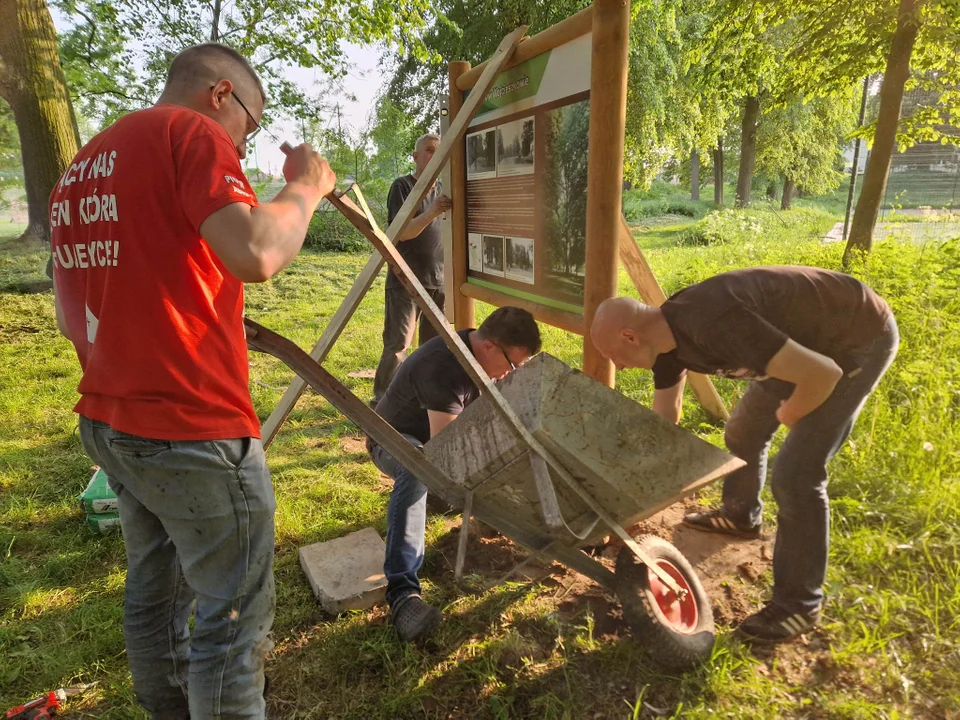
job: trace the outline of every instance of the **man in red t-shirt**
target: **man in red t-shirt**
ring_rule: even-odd
[[[306,144],[289,151],[283,170],[287,184],[272,202],[260,206],[239,164],[258,129],[265,101],[262,85],[245,58],[223,45],[207,44],[188,48],[174,58],[158,105],[121,118],[82,148],[53,191],[50,206],[57,325],[75,346],[83,370],[77,407],[83,448],[104,468],[116,493],[128,559],[124,629],[136,697],[155,719],[264,718],[263,663],[275,606],[273,568],[275,501],[248,386],[248,361],[242,322],[244,282],[264,282],[287,266],[300,250],[313,211],[337,180],[325,161]],[[195,600],[195,626],[191,637],[186,625]]]

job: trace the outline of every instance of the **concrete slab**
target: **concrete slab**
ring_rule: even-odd
[[[385,543],[374,528],[366,528],[336,539],[302,547],[299,552],[300,564],[317,598],[324,609],[332,614],[338,614],[351,609],[367,609],[384,601],[387,582],[383,570]]]
[[[498,384],[501,392],[528,429],[612,516],[627,528],[740,466],[744,463],[690,433],[663,420],[657,414],[543,352]],[[474,490],[478,496],[496,505],[504,515],[571,545],[591,543],[610,531],[600,524],[588,531],[596,516],[560,478],[547,477],[547,482],[531,462],[531,454],[483,395],[456,420],[423,447],[427,457],[457,483]],[[580,542],[572,533],[585,536]]]

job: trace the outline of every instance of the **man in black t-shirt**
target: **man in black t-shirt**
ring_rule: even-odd
[[[620,368],[641,367],[654,370],[654,410],[675,424],[680,418],[684,380],[687,370],[752,381],[726,424],[725,438],[728,449],[748,464],[725,478],[721,509],[686,515],[683,523],[696,529],[748,538],[760,538],[761,500],[770,442],[781,423],[790,429],[774,463],[771,488],[779,506],[772,601],[763,609],[742,622],[737,631],[755,643],[777,643],[794,638],[819,623],[829,544],[829,518],[826,465],[846,440],[867,398],[897,354],[899,335],[890,307],[868,287],[849,275],[811,267],[759,267],[720,274],[674,294],[658,309],[629,298],[613,298],[600,305],[590,331],[596,348]]]
[[[396,240],[398,251],[439,308],[444,308],[443,250],[440,223],[436,220],[453,205],[436,183],[426,194],[415,216]],[[392,271],[388,268],[385,292],[385,312],[383,336],[383,352],[377,368],[374,383],[374,404],[382,397],[411,345],[418,319],[420,323],[419,341],[421,345],[434,336],[435,332],[429,322],[421,316],[420,309]],[[415,163],[415,173],[395,179],[387,195],[388,223],[394,220],[440,143],[440,138],[432,133],[418,138],[413,156]]]
[[[371,457],[380,470],[395,480],[388,506],[386,550],[384,570],[388,583],[386,598],[391,608],[391,619],[403,640],[410,642],[425,635],[440,622],[440,611],[422,601],[417,573],[423,563],[427,488],[380,446],[368,440]],[[456,418],[480,392],[441,337],[435,337],[418,348],[401,366],[376,408],[377,412],[410,442],[419,448]],[[462,330],[458,334],[490,378],[500,379],[541,350],[539,328],[529,312],[515,307],[503,307],[494,311],[477,330]]]

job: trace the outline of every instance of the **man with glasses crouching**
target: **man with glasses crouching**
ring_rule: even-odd
[[[440,610],[423,602],[418,575],[424,556],[427,488],[394,459],[384,448],[369,439],[368,447],[372,460],[381,471],[395,480],[388,506],[388,521],[384,570],[388,583],[386,598],[391,610],[391,620],[403,641],[412,642],[423,638],[436,628],[441,618]],[[376,407],[376,412],[418,449],[448,425],[481,393],[441,337],[435,337],[420,347],[402,364]],[[515,307],[503,307],[494,311],[478,328],[459,331],[459,336],[491,379],[500,379],[541,350],[541,340],[538,326],[529,312]]]

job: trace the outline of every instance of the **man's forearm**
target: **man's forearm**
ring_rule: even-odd
[[[396,238],[396,242],[402,242],[414,239],[420,235],[433,220],[437,217],[428,210],[411,219],[407,224],[400,235]]]
[[[253,243],[264,267],[265,274],[269,277],[287,267],[301,249],[314,210],[321,199],[315,188],[296,182],[286,184],[271,202],[252,208],[251,213]]]
[[[802,383],[798,383],[790,396],[783,404],[778,415],[782,423],[791,427],[821,406],[832,395],[840,376],[828,374],[813,377]]]

